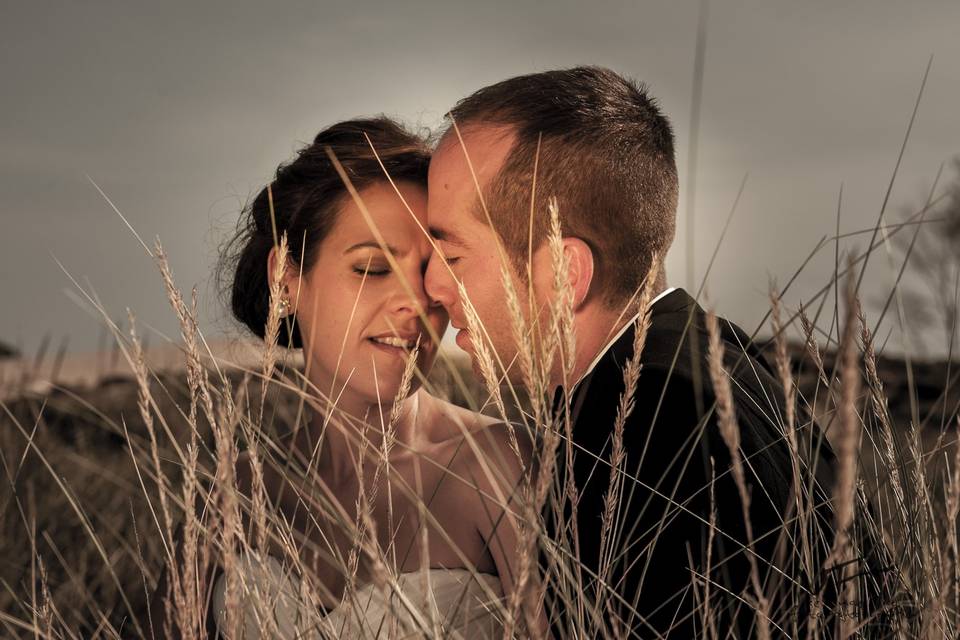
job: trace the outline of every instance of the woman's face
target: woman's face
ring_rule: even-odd
[[[294,274],[286,281],[303,341],[310,379],[324,393],[331,393],[334,399],[342,392],[339,407],[349,410],[351,405],[358,406],[390,403],[398,393],[408,353],[420,339],[418,367],[427,373],[436,355],[437,345],[430,336],[442,336],[448,318],[442,306],[431,305],[424,291],[423,277],[431,252],[430,243],[419,225],[426,229],[426,188],[405,181],[396,185],[413,214],[404,205],[394,188],[383,180],[359,192],[371,220],[369,225],[353,199],[348,197],[341,207],[336,223],[318,248],[316,263],[301,279]],[[398,268],[394,269],[377,240],[375,229],[391,253]],[[411,391],[419,385],[414,375]],[[420,315],[425,315],[428,329]],[[291,245],[299,239],[289,238]]]

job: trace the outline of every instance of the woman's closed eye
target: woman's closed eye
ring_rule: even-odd
[[[388,266],[375,265],[369,264],[362,264],[353,266],[353,271],[358,275],[370,277],[383,276],[391,272]]]

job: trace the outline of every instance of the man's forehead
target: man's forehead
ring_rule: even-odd
[[[465,187],[474,188],[471,166],[481,186],[498,173],[514,145],[516,137],[515,128],[506,125],[478,123],[458,128],[453,126],[443,135],[435,151],[431,165],[433,176],[442,183],[435,185],[445,190],[459,190]]]

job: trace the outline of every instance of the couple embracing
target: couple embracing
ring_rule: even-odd
[[[308,386],[324,399],[304,425],[280,439],[278,448],[311,469],[310,480],[336,512],[313,513],[281,468],[264,470],[270,504],[314,552],[311,562],[325,610],[322,625],[306,631],[297,625],[305,614],[283,594],[297,593],[301,582],[265,548],[241,561],[244,589],[277,594],[270,627],[277,637],[447,636],[456,637],[722,637],[802,635],[811,616],[834,616],[839,593],[875,593],[883,579],[874,570],[844,573],[858,588],[846,591],[839,573],[823,570],[834,539],[834,456],[813,423],[792,444],[785,427],[785,394],[776,374],[740,328],[707,315],[684,289],[668,287],[663,260],[674,238],[678,188],[672,127],[645,88],[605,68],[583,67],[510,78],[463,98],[448,114],[448,127],[434,147],[386,118],[342,122],[320,132],[247,208],[231,264],[233,314],[262,338],[269,317],[281,315],[280,344],[303,349]],[[502,410],[521,394],[503,393],[499,420],[447,403],[421,385],[449,320],[477,375],[539,397],[539,409]],[[365,555],[344,572],[358,534],[337,521],[366,522],[364,536],[396,564],[387,588],[378,562]],[[229,586],[221,571],[211,579],[208,620],[214,633],[225,627]],[[241,490],[251,482],[249,459],[242,455],[236,466]],[[258,616],[244,614],[245,637],[259,637]],[[530,373],[530,357],[550,362],[538,376]],[[413,609],[428,601],[438,625]],[[386,460],[387,473],[373,472],[378,457]],[[401,617],[399,631],[385,620]]]

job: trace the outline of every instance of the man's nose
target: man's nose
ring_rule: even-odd
[[[438,252],[434,251],[429,258],[424,275],[424,287],[426,294],[431,301],[442,305],[449,310],[454,301],[453,280],[447,268]]]

